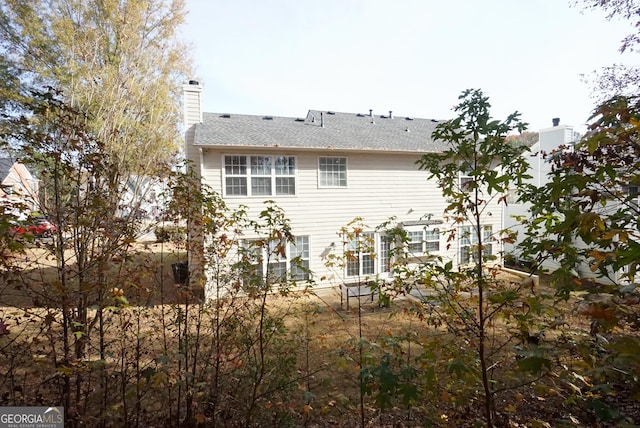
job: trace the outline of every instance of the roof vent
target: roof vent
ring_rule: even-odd
[[[199,82],[196,80],[189,80],[188,84],[191,85],[199,85]]]
[[[355,116],[359,117],[363,117],[366,115],[359,113]]]
[[[560,118],[553,118],[552,121],[553,127],[555,127],[559,126],[560,120]]]
[[[372,117],[373,117],[373,110],[371,109],[369,109],[369,116]]]
[[[265,116],[264,115],[263,120],[273,120],[273,116]]]
[[[223,113],[225,114],[221,114],[220,117],[223,118],[231,118],[231,115],[227,113]]]
[[[327,111],[327,114],[331,115],[335,115],[336,113],[332,111]]]
[[[405,120],[411,121],[414,120],[414,119],[410,117],[406,117]]]
[[[296,118],[295,121],[298,122],[305,122],[305,119],[301,118]]]
[[[393,113],[390,109],[389,114],[389,118],[392,119],[393,119]]]
[[[436,119],[431,119],[431,122],[435,123],[440,122]]]

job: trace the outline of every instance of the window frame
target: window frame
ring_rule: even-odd
[[[477,234],[475,230],[475,226],[466,225],[464,226],[460,226],[458,230],[459,235],[458,240],[458,260],[460,265],[466,265],[472,263],[476,263],[475,256],[476,252],[471,250],[477,245]],[[480,243],[483,247],[483,260],[493,255],[493,224],[486,224],[480,226],[482,229],[482,242]],[[467,256],[463,258],[463,248],[468,252]]]
[[[622,191],[625,203],[633,210],[638,211],[640,204],[640,182],[632,182],[622,186]]]
[[[318,167],[318,183],[317,181],[318,188],[325,189],[340,189],[348,187],[348,158],[345,156],[319,156],[317,165]],[[344,159],[344,185],[338,184],[329,184],[323,183],[323,179],[327,180],[326,179],[328,175],[328,171],[323,171],[321,167],[321,159]],[[340,178],[338,178],[338,182],[341,182]],[[325,177],[322,177],[324,173]],[[340,172],[338,170],[338,175]]]
[[[269,250],[271,253],[271,258],[268,257],[267,249],[263,247],[250,247],[250,243],[261,240],[258,238],[252,238],[246,239],[241,242],[242,249],[252,258],[251,263],[264,280],[268,272],[274,272],[273,268],[277,269],[276,273],[279,280],[284,274],[287,279],[291,279],[296,282],[307,281],[311,279],[310,264],[311,256],[311,240],[309,235],[300,235],[294,237],[294,242],[286,242],[285,253],[285,257],[278,256],[273,250],[278,243],[275,239],[269,242]],[[306,262],[305,270],[298,267],[293,261],[298,256],[302,262]],[[303,240],[302,244],[306,246],[301,252],[296,250],[299,240]],[[290,278],[291,273],[300,269],[295,278]]]
[[[394,246],[393,239],[389,236],[385,234],[378,234],[377,255],[376,259],[377,259],[379,268],[377,272],[381,275],[390,275],[392,271],[393,265],[393,252]]]
[[[407,250],[410,255],[415,256],[440,252],[441,242],[441,238],[440,229],[437,227],[430,227],[426,226],[421,228],[410,227],[405,229],[408,238],[407,245]],[[428,239],[434,234],[435,232],[436,238]],[[419,234],[419,241],[412,238],[418,237]],[[431,248],[435,242],[436,248]]]
[[[262,197],[295,197],[298,193],[298,161],[297,156],[284,154],[222,154],[221,166],[222,195],[226,198],[234,198],[249,197],[253,198]],[[269,179],[268,183],[269,193],[255,193],[254,186],[255,180],[264,180]],[[242,187],[241,181],[244,179],[244,193],[238,193],[228,192],[229,184],[233,179],[240,180],[237,186]],[[262,166],[257,163],[255,165],[253,159],[268,158],[268,163],[269,173],[265,174],[258,170]],[[287,166],[283,171],[278,169],[278,158],[286,158],[289,166],[293,160],[293,168]],[[278,189],[289,188],[291,184],[283,184],[284,180],[293,180],[293,193],[278,193]],[[229,173],[228,168],[236,168],[240,169],[244,168],[244,172],[236,173]],[[237,165],[233,163],[227,164],[227,158],[238,158],[239,161]],[[282,173],[282,171],[289,172],[291,173]]]
[[[367,246],[372,245],[366,249],[371,251],[358,252],[358,259],[354,260],[349,253],[357,249],[357,245],[353,246],[355,241],[344,238],[344,246],[343,253],[345,258],[344,275],[345,280],[352,281],[359,277],[361,279],[375,276],[386,277],[391,276],[393,268],[392,264],[393,262],[392,257],[393,241],[386,234],[370,231],[365,231],[360,235],[366,235],[369,242],[362,245]],[[357,270],[353,271],[354,262],[357,262]],[[371,270],[364,270],[367,266],[371,266]]]
[[[475,180],[468,172],[464,172],[460,171],[458,179],[458,182],[460,191],[468,191],[472,189],[472,184]]]

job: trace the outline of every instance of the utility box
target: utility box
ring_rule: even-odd
[[[180,262],[172,264],[172,268],[174,279],[174,283],[183,285],[187,283],[188,279],[188,262]]]

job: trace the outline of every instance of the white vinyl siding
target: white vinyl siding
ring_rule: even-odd
[[[447,203],[434,180],[427,180],[427,173],[418,169],[415,162],[419,154],[335,152],[328,157],[342,157],[347,159],[348,173],[348,186],[343,188],[319,188],[318,167],[319,157],[327,157],[326,152],[310,151],[299,151],[288,154],[295,156],[295,187],[296,197],[250,196],[225,197],[225,201],[230,209],[245,205],[249,207],[248,215],[258,221],[260,213],[264,208],[263,200],[275,199],[277,205],[284,210],[294,236],[310,236],[309,267],[319,287],[336,285],[345,278],[345,268],[338,271],[325,265],[328,253],[342,254],[344,248],[339,231],[358,216],[374,231],[376,227],[394,217],[392,227],[399,223],[420,222],[429,214],[436,218],[442,215]],[[203,180],[224,197],[224,154],[224,149],[203,148]],[[439,225],[419,225],[416,229],[439,228],[441,241],[438,256],[457,263],[459,254],[457,240],[445,245],[445,231],[455,226],[447,223]],[[376,248],[375,275],[388,276],[388,268],[394,262],[385,257],[384,246]],[[500,230],[501,208],[497,202],[486,211],[493,213],[483,220],[484,224],[493,225],[493,230]],[[247,156],[273,153],[255,148],[246,152]]]

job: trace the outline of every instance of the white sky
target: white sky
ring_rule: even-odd
[[[191,45],[197,80],[204,85],[203,111],[225,113],[304,117],[310,108],[342,112],[387,114],[390,109],[397,116],[444,119],[453,117],[452,109],[463,89],[480,88],[491,99],[493,118],[502,119],[517,109],[532,131],[551,126],[552,117],[560,117],[563,124],[580,126],[585,123],[594,106],[590,87],[579,76],[614,63],[632,63],[638,60],[632,55],[618,53],[621,39],[633,30],[627,21],[606,21],[603,11],[584,11],[570,5],[569,0],[281,0],[187,0],[188,17],[183,36]]]

